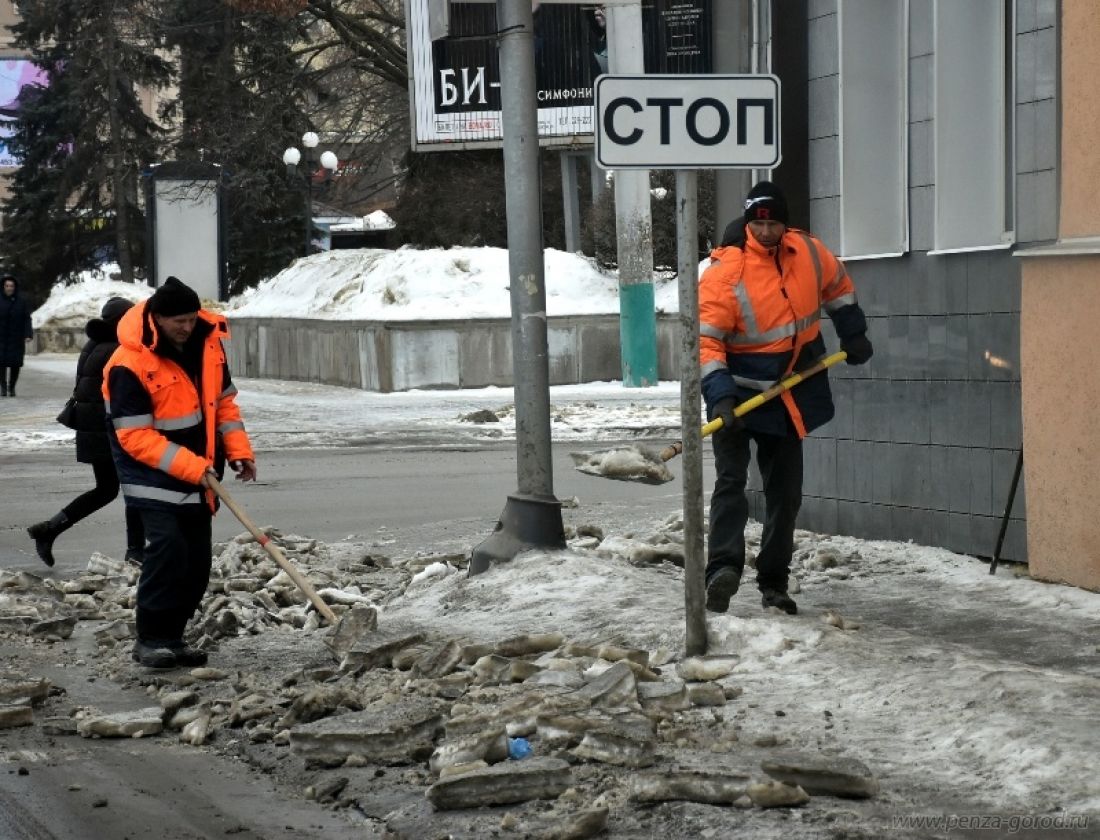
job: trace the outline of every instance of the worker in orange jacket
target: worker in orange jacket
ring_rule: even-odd
[[[865,315],[856,301],[855,289],[842,263],[814,236],[788,226],[788,209],[784,193],[772,182],[757,183],[746,197],[744,217],[729,226],[699,284],[701,385],[710,419],[722,417],[723,427],[712,436],[717,478],[711,499],[706,577],[706,609],[724,613],[740,585],[745,561],[744,531],[749,515],[745,492],[752,440],[763,482],[766,512],[756,569],[763,605],[794,615],[798,607],[787,591],[796,517],[801,504],[803,470],[802,437],[833,418],[834,408],[826,373],[817,374],[739,419],[733,409],[793,372],[805,370],[826,353],[819,323],[822,309],[831,317],[849,364],[863,364],[873,356]]]
[[[127,506],[139,510],[147,539],[135,606],[138,638],[133,651],[133,660],[152,668],[205,665],[207,653],[184,644],[185,627],[197,608],[209,582],[212,555],[211,520],[217,504],[208,479],[221,476],[227,457],[239,480],[256,480],[255,458],[238,408],[222,342],[229,334],[225,318],[202,309],[196,292],[172,276],[147,300],[127,311],[117,329],[120,345],[104,368],[103,388],[112,453]]]

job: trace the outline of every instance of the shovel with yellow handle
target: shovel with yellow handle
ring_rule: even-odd
[[[672,480],[674,476],[665,464],[683,451],[683,442],[677,441],[658,451],[639,446],[635,446],[595,453],[571,453],[577,470],[585,473],[620,480],[659,484]],[[807,369],[790,375],[766,390],[735,407],[734,416],[740,417],[796,386],[807,379],[846,359],[847,355],[843,350],[823,358]],[[716,418],[702,426],[701,435],[705,438],[722,428],[723,422],[721,418]]]

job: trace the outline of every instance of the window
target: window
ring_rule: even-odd
[[[1010,56],[1007,23],[1010,18],[1004,0],[934,0],[934,159],[935,179],[934,246],[937,252],[1009,247],[1014,239],[1011,219],[1012,177],[1008,168],[1013,124],[1009,108],[1011,87]]]
[[[839,43],[840,231],[841,255],[847,258],[900,255],[908,249],[908,153],[907,64],[908,2],[884,2],[880,0],[841,0],[838,9]]]

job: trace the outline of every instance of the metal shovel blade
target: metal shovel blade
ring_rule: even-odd
[[[576,469],[583,473],[616,480],[629,481],[657,485],[667,483],[675,477],[655,450],[636,445],[590,453],[580,452],[570,453]]]

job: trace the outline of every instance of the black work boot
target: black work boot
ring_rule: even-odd
[[[207,664],[208,659],[208,655],[206,651],[192,647],[181,641],[176,642],[170,642],[168,646],[174,654],[178,665],[189,667],[199,667]]]
[[[795,602],[785,591],[769,588],[761,589],[762,599],[762,605],[764,609],[774,607],[788,614],[792,615],[797,614],[798,610]]]
[[[707,611],[723,613],[727,611],[731,598],[738,591],[742,575],[733,567],[719,569],[706,584],[706,607]]]
[[[132,659],[143,666],[156,669],[168,669],[177,667],[180,663],[177,658],[176,651],[165,642],[157,640],[147,640],[137,639],[132,652]]]
[[[72,525],[66,514],[62,511],[47,521],[36,523],[27,529],[28,534],[35,540],[37,553],[41,560],[48,566],[54,566],[55,560],[52,554],[52,547],[55,539]]]

